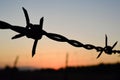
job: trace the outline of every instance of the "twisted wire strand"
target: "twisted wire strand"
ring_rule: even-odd
[[[46,31],[45,35],[49,38],[56,41],[62,42],[66,42],[75,47],[82,47],[88,50],[90,50],[94,49],[98,52],[100,52],[104,50],[104,48],[99,46],[95,46],[90,44],[84,44],[80,42],[75,40],[71,40],[61,35],[53,33],[47,33]],[[112,53],[116,54],[116,53],[120,54],[120,50],[112,50]]]

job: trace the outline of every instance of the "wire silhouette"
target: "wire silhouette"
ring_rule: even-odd
[[[113,47],[107,45],[107,34],[106,37],[106,41],[105,45],[106,44],[104,48],[99,46],[95,46],[90,44],[84,44],[78,41],[69,39],[59,34],[51,33],[49,33],[43,30],[43,24],[44,18],[43,16],[40,20],[40,24],[38,25],[39,24],[34,24],[30,23],[30,21],[27,11],[23,6],[22,8],[25,16],[26,22],[26,27],[16,26],[10,24],[3,21],[0,21],[0,29],[10,29],[14,31],[20,33],[12,37],[12,39],[15,39],[25,36],[28,38],[30,38],[34,39],[34,42],[32,50],[32,57],[35,55],[37,43],[38,43],[38,39],[39,41],[42,37],[44,35],[53,40],[60,42],[66,42],[75,47],[82,47],[88,50],[94,49],[98,52],[100,52],[100,54],[96,57],[99,58],[103,51],[104,52],[107,54],[110,54],[115,53],[113,54],[120,53],[120,50],[114,50],[112,49],[116,46],[117,42],[112,46]]]
[[[105,46],[101,51],[97,57],[98,59],[100,56],[103,52],[103,51],[108,54],[112,54],[113,51],[112,50],[116,45],[118,42],[117,40],[113,45],[114,46],[108,46],[108,39],[106,34],[105,36]]]

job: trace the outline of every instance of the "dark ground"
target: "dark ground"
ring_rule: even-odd
[[[5,69],[1,69],[0,72],[0,80],[120,80],[120,64],[118,63],[114,64],[105,64],[107,65],[101,64],[96,66],[82,67],[69,67],[65,69],[53,70],[55,69],[48,69],[32,70],[34,71],[27,70],[21,71],[16,68],[12,68],[6,67]]]

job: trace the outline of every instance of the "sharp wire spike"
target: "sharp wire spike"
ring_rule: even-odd
[[[97,59],[100,57],[104,50],[102,50],[97,57]]]
[[[34,42],[32,50],[32,57],[35,55],[37,43],[38,42],[37,38]]]
[[[115,47],[118,42],[117,40],[112,47],[112,49]]]
[[[109,46],[108,45],[108,39],[106,33],[105,35],[105,47]],[[98,59],[100,57],[104,50],[104,48],[99,54],[97,57]]]
[[[40,20],[40,30],[44,29],[43,28],[43,24],[44,18],[43,16]]]
[[[18,34],[14,36],[13,35],[12,39],[16,39],[24,36],[26,35],[20,34]]]
[[[105,46],[108,46],[108,39],[106,34],[105,37]]]
[[[24,14],[25,15],[26,23],[28,25],[30,24],[30,20],[26,9],[23,7],[22,6]],[[28,26],[25,27],[29,28],[28,27]]]

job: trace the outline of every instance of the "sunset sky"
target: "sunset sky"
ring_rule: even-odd
[[[41,17],[44,17],[44,22],[43,29],[48,32],[53,33],[55,33],[63,35],[69,39],[73,39],[79,41],[84,44],[92,44],[92,45],[104,47],[105,45],[105,34],[109,35],[108,36],[108,43],[111,47],[117,40],[119,42],[118,43],[114,49],[119,51],[120,47],[120,0],[0,0],[0,20],[3,21],[7,22],[13,25],[17,25],[25,27],[26,25],[24,14],[22,8],[23,7],[27,9],[30,19],[31,23],[38,24]],[[34,40],[24,37],[17,39],[13,40],[11,39],[14,35],[18,34],[17,33],[11,30],[0,30],[0,67],[5,67],[6,65],[13,66],[14,61],[17,55],[18,57],[19,55],[19,60],[17,65],[18,67],[25,66],[29,66],[39,68],[58,68],[65,67],[66,52],[67,53],[69,54],[68,63],[69,66],[81,66],[92,65],[102,63],[113,63],[120,62],[120,57],[118,54],[108,55],[104,53],[103,53],[99,59],[95,59],[99,53],[94,50],[87,50],[83,48],[78,48],[74,47],[67,43],[54,41],[50,39],[45,36],[43,36],[41,40],[39,40],[36,50],[36,54],[32,59],[32,48]]]

